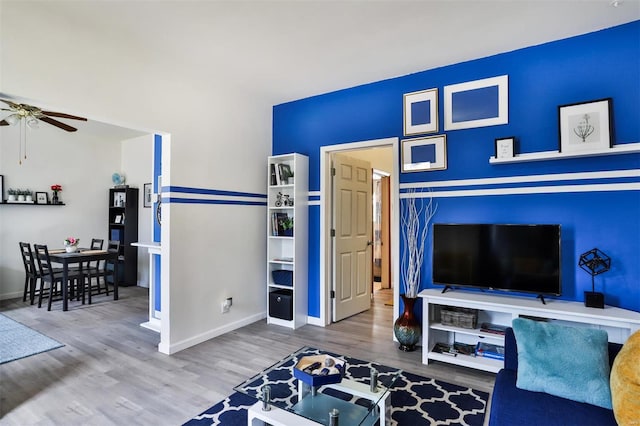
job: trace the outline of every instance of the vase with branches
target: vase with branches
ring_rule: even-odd
[[[404,311],[394,323],[394,333],[400,344],[400,349],[404,351],[413,351],[421,336],[420,324],[412,311],[420,288],[420,276],[424,258],[425,246],[431,221],[437,209],[430,190],[426,196],[422,191],[409,190],[405,199],[401,217],[401,230],[403,246],[403,252],[401,262],[402,285],[404,291],[401,295],[404,306]]]

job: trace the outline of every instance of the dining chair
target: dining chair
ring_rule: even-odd
[[[34,250],[38,265],[41,279],[41,289],[39,293],[38,304],[39,309],[42,304],[42,299],[45,292],[45,284],[48,284],[48,304],[47,311],[51,310],[52,303],[54,296],[60,294],[63,283],[63,271],[57,271],[51,266],[51,262],[47,245],[34,244]],[[75,283],[77,291],[82,291],[80,284],[84,278],[82,273],[78,270],[72,269],[68,269],[68,284]],[[72,294],[73,286],[69,286],[69,290],[68,294]]]
[[[90,297],[94,294],[101,294],[100,276],[102,275],[102,269],[100,266],[101,261],[91,261],[83,265],[83,271],[85,274],[88,293],[89,305],[92,301]],[[102,250],[105,241],[102,239],[93,238],[91,242],[90,250]],[[108,288],[105,283],[105,289],[108,296]],[[93,283],[93,278],[95,278],[95,287]]]
[[[115,265],[113,260],[106,260],[103,266],[102,275],[104,280],[107,296],[109,293],[108,287],[109,281],[109,276],[113,280],[112,283],[113,284],[117,278],[115,275]],[[109,240],[107,246],[107,251],[111,252],[114,251],[119,253],[120,249],[120,240]]]
[[[25,277],[23,297],[23,302],[26,302],[28,293],[30,300],[30,304],[33,305],[35,300],[37,280],[41,277],[35,263],[30,243],[23,242],[19,242],[19,245],[25,271]]]

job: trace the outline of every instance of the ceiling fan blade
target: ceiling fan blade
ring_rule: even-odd
[[[19,104],[17,104],[11,101],[3,99],[0,99],[0,101],[4,102],[6,104],[15,109],[19,107]]]
[[[87,118],[72,115],[58,112],[45,111],[41,111],[41,114],[48,116],[62,118],[72,119],[84,121],[87,121]]]
[[[77,129],[73,127],[59,121],[58,121],[46,116],[42,116],[38,118],[38,119],[52,125],[67,131],[69,132],[73,132],[77,131]]]
[[[1,120],[0,122],[0,126],[6,126],[11,125],[5,120]]]

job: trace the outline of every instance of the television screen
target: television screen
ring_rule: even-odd
[[[542,295],[561,295],[560,225],[517,225],[495,224],[433,224],[432,275],[433,283],[454,287],[466,286],[518,292],[536,293]]]

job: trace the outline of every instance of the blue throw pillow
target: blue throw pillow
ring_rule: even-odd
[[[609,381],[610,369],[608,351],[608,334],[603,330],[590,328],[568,327],[550,323],[519,318],[513,320],[512,324],[518,348],[518,369],[516,386],[521,389],[542,392],[572,400],[611,409],[612,401]]]

